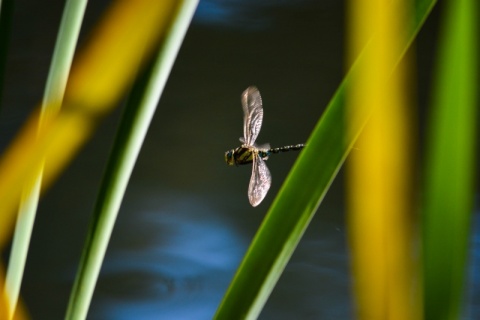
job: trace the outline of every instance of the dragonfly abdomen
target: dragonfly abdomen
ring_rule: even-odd
[[[305,144],[295,144],[297,145],[293,145],[276,148],[272,148],[267,151],[269,154],[272,153],[287,152],[293,150],[300,150],[304,148],[305,146]]]

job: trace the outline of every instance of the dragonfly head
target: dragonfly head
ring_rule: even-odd
[[[228,165],[233,165],[235,164],[234,153],[235,150],[233,149],[226,152],[225,153],[225,160]]]

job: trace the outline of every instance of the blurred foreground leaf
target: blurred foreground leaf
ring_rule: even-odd
[[[122,200],[130,177],[151,121],[180,47],[193,15],[198,1],[194,0],[181,1],[170,28],[163,39],[157,57],[137,79],[130,94],[116,137],[97,199],[82,257],[70,298],[66,319],[82,319],[86,318],[90,303],[105,254]]]
[[[462,310],[461,305],[467,273],[466,265],[473,204],[474,183],[478,164],[475,160],[475,149],[478,136],[476,120],[478,115],[478,76],[479,6],[477,0],[453,0],[447,2],[442,32],[441,42],[437,66],[436,84],[434,88],[426,165],[423,231],[423,250],[424,314],[425,319],[460,319]]]
[[[143,63],[151,53],[157,42],[167,29],[171,18],[177,7],[178,2],[173,0],[141,0],[137,1],[119,0],[109,10],[88,44],[75,59],[67,86],[62,109],[57,115],[44,120],[41,130],[37,130],[40,115],[38,111],[33,113],[0,160],[0,197],[2,201],[0,208],[0,248],[4,245],[10,234],[15,216],[14,210],[20,199],[21,190],[26,183],[27,188],[32,188],[41,168],[43,160],[45,160],[43,187],[48,186],[67,164],[91,134],[100,118],[111,110],[131,83]],[[53,101],[53,106],[58,105],[61,101]]]
[[[399,52],[403,49],[398,46],[405,35],[404,30],[410,18],[410,1],[403,1],[394,6],[391,2],[373,1],[351,1],[349,3],[349,57],[354,58],[353,53],[362,51],[360,47],[371,34],[375,33],[375,40],[370,43],[369,50],[362,53],[364,61],[348,93],[348,112],[347,121],[355,131],[357,123],[363,123],[365,114],[371,114],[356,144],[356,150],[351,153],[347,165],[347,189],[348,225],[353,288],[356,304],[356,318],[368,320],[399,319],[419,319],[419,292],[413,255],[414,243],[411,218],[413,209],[412,198],[412,157],[411,137],[413,133],[409,111],[411,102],[408,81],[410,62],[407,55],[393,73],[391,66],[396,64]]]
[[[87,2],[86,0],[68,0],[65,6],[55,47],[43,96],[41,116],[37,125],[41,128],[43,119],[57,115],[60,104],[55,104],[55,102],[62,101],[69,73],[80,31]],[[10,305],[10,312],[14,312],[16,307],[24,270],[39,199],[42,179],[43,167],[41,166],[33,188],[28,185],[22,193],[19,205],[18,214],[8,266],[5,285],[5,290],[9,297]]]
[[[4,285],[4,273],[3,264],[0,264],[0,289],[1,287],[0,294],[0,319],[5,319],[20,320],[29,319],[24,307],[22,301],[19,301],[14,313],[11,312],[10,307],[11,303],[7,293],[4,289],[3,291]]]

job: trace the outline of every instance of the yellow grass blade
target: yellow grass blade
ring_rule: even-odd
[[[419,315],[418,306],[412,298],[414,291],[411,255],[411,245],[412,241],[409,220],[411,212],[411,202],[409,198],[409,187],[411,183],[410,161],[409,157],[410,143],[408,116],[408,93],[406,89],[406,70],[399,68],[392,77],[391,71],[396,62],[404,34],[407,9],[405,2],[395,5],[387,1],[350,1],[350,31],[349,48],[350,57],[355,57],[372,35],[368,50],[364,52],[367,62],[363,65],[348,96],[349,112],[348,122],[355,128],[367,112],[372,115],[360,136],[348,162],[348,198],[350,243],[352,251],[352,261],[354,288],[359,319],[418,319]]]
[[[41,129],[37,130],[39,113],[35,111],[0,161],[0,197],[2,201],[0,208],[0,248],[4,245],[12,227],[14,219],[14,210],[18,203],[22,187],[26,182],[33,186],[34,177],[38,175],[42,159],[46,160],[43,186],[50,184],[54,178],[65,166],[90,135],[99,118],[111,109],[131,82],[141,66],[169,25],[170,19],[180,2],[172,0],[142,0],[136,1],[122,0],[117,2],[109,10],[88,44],[74,62],[64,98],[63,106],[59,114],[44,118]]]
[[[2,288],[0,291],[0,319],[24,320],[29,318],[21,301],[19,301],[15,309],[15,312],[12,316],[10,306],[11,305],[6,291],[3,290],[5,282],[4,275],[5,274],[3,265],[0,263],[0,288]]]

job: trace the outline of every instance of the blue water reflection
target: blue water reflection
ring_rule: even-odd
[[[167,203],[158,205],[156,209],[133,211],[125,219],[121,219],[115,232],[121,236],[112,239],[112,248],[107,255],[101,274],[90,316],[94,319],[211,319],[238,265],[247,245],[236,233],[234,229],[210,208],[195,200],[172,196]]]
[[[310,2],[313,0],[280,1],[276,0],[265,0],[261,1],[251,0],[201,0],[195,13],[194,19],[194,23],[199,23],[205,25],[210,25],[216,27],[227,27],[235,29],[240,29],[244,31],[250,31],[262,29],[271,26],[274,20],[274,15],[270,14],[271,10],[281,7],[297,7],[301,6],[306,2]]]
[[[467,273],[468,279],[467,278],[466,292],[467,302],[465,306],[465,319],[477,319],[480,315],[480,210],[477,210],[472,218],[472,233],[470,241],[469,260],[469,272]]]
[[[89,319],[211,319],[228,287],[251,240],[250,236],[244,234],[233,219],[200,198],[183,193],[161,192],[136,192],[136,201],[123,207],[117,222],[92,302]],[[261,319],[289,319],[297,317],[307,318],[312,317],[324,319],[352,319],[352,307],[345,240],[345,230],[340,222],[319,220],[311,225],[286,268],[260,316]]]

